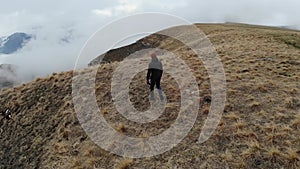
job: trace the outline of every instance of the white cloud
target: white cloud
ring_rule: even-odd
[[[110,9],[104,9],[100,10],[98,9],[94,9],[93,11],[92,9],[92,13],[93,13],[100,16],[108,16],[108,17],[112,16],[112,10]]]
[[[134,12],[137,8],[137,5],[131,4],[122,4],[117,6],[116,5],[115,11],[118,12],[122,13],[123,12],[130,13]]]
[[[129,14],[135,12],[137,10],[138,6],[136,3],[132,3],[127,0],[119,0],[117,4],[116,2],[116,5],[112,7],[101,9],[96,9],[92,10],[92,14],[93,13],[97,15],[102,17],[103,16],[110,17],[114,16],[115,17],[126,14]]]

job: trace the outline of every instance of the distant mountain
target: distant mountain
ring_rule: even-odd
[[[0,37],[0,54],[11,54],[15,52],[24,47],[24,45],[32,39],[32,35],[31,35],[24,33],[18,32],[6,37]]]

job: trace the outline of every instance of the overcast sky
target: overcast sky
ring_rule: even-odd
[[[6,36],[18,31],[34,34],[36,38],[29,43],[26,47],[17,53],[9,56],[0,55],[0,63],[10,63],[18,65],[23,71],[34,72],[35,74],[44,75],[54,71],[69,70],[74,66],[74,62],[81,48],[91,35],[97,30],[103,26],[119,18],[129,15],[145,12],[160,12],[175,15],[194,23],[199,22],[240,22],[254,24],[281,26],[291,26],[300,29],[300,1],[298,0],[90,0],[86,1],[80,0],[8,0],[1,0],[0,13],[0,36]]]

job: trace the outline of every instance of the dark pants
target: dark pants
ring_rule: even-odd
[[[155,79],[151,79],[150,86],[150,91],[153,91],[154,89],[155,84],[157,88],[158,89],[160,90],[161,89],[160,80],[161,82],[161,77]]]

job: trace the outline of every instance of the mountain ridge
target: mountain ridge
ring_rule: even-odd
[[[182,58],[191,69],[197,80],[201,99],[199,105],[199,113],[194,126],[182,142],[169,151],[154,157],[135,159],[124,158],[110,153],[100,148],[86,135],[77,118],[72,100],[72,79],[75,74],[71,71],[55,73],[45,78],[39,78],[29,83],[11,89],[6,88],[0,91],[0,103],[2,111],[6,108],[10,108],[14,114],[14,121],[1,121],[0,154],[0,168],[117,168],[121,169],[128,168],[296,168],[300,168],[300,97],[300,51],[297,47],[300,37],[300,33],[295,31],[277,30],[252,26],[224,24],[194,24],[205,33],[214,46],[224,66],[227,82],[227,100],[221,121],[213,135],[204,144],[198,144],[197,140],[212,103],[207,98],[211,98],[210,85],[210,79],[204,66],[191,51],[181,44],[171,39],[160,38],[154,34],[147,37],[148,43],[177,54]],[[121,58],[116,57],[121,53],[128,54],[134,50],[124,47],[110,52],[112,57],[105,58],[105,63],[88,67],[81,72],[97,70],[95,90],[98,105],[101,106],[102,114],[109,124],[117,131],[130,136],[145,138],[152,135],[156,135],[169,128],[176,118],[180,103],[180,92],[175,80],[168,74],[164,74],[162,81],[162,86],[170,102],[162,116],[152,123],[146,124],[137,124],[126,119],[114,108],[110,94],[110,81],[113,71],[118,67],[119,63],[126,55]],[[134,77],[129,88],[130,99],[138,110],[145,110],[149,107],[148,96],[148,87],[145,83],[145,70]],[[84,85],[81,89],[83,93],[86,89]]]

